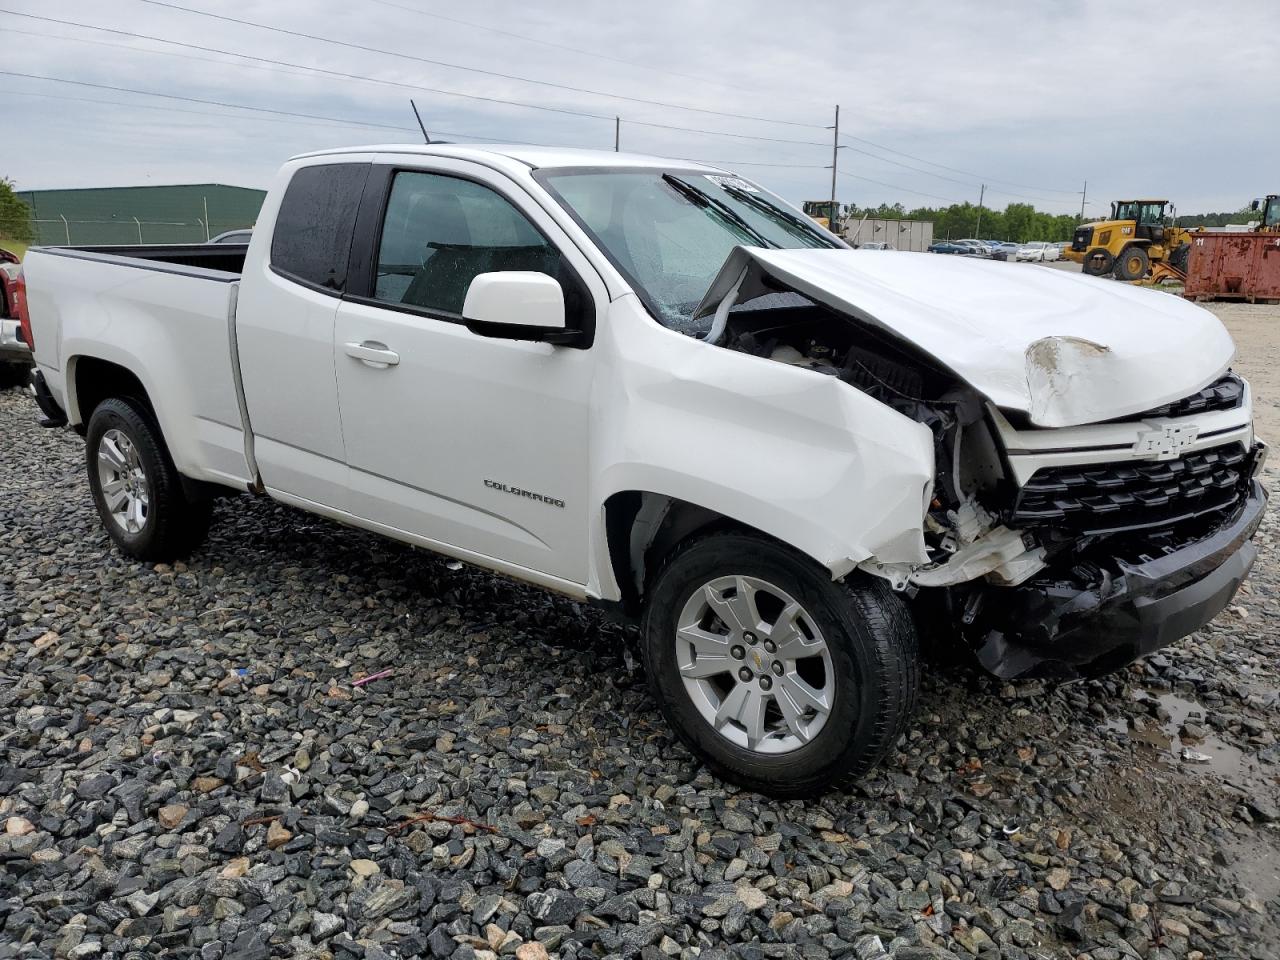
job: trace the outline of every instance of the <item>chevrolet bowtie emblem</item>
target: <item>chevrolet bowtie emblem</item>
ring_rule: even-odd
[[[1155,423],[1154,428],[1141,432],[1133,449],[1135,454],[1142,455],[1155,454],[1155,459],[1159,461],[1169,460],[1178,458],[1183,450],[1194,443],[1198,435],[1198,426],[1189,424]]]

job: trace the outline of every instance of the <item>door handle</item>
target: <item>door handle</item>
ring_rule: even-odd
[[[400,359],[399,354],[387,348],[385,344],[375,341],[368,340],[361,342],[348,342],[344,344],[346,354],[375,369],[384,369],[398,364]]]

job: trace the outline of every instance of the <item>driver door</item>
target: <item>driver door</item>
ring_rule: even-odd
[[[602,291],[594,298],[581,278],[586,263],[545,213],[518,192],[502,192],[507,179],[481,166],[434,157],[429,168],[374,168],[385,184],[365,290],[349,291],[338,311],[335,338],[337,383],[353,513],[367,523],[455,554],[582,585],[587,580],[589,400],[595,357],[593,350],[481,336],[468,330],[460,317],[467,289],[477,273],[532,269],[561,281],[571,325],[594,322],[595,302],[606,303]]]

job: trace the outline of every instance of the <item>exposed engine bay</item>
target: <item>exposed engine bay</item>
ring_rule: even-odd
[[[863,561],[861,570],[887,579],[896,590],[918,596],[917,607],[939,611],[937,622],[954,624],[985,667],[1000,677],[1047,676],[1066,679],[1103,672],[1168,639],[1166,621],[1144,628],[1139,621],[1162,603],[1181,612],[1187,598],[1170,590],[1207,591],[1205,570],[1215,570],[1208,603],[1225,603],[1247,571],[1264,497],[1253,481],[1259,449],[1237,444],[1179,457],[1043,469],[1021,482],[1012,475],[1000,431],[1019,415],[1001,411],[933,358],[888,331],[813,300],[765,277],[762,284],[770,290],[720,313],[716,340],[726,348],[835,377],[924,426],[933,434],[937,474],[922,525],[929,563],[913,565]],[[1240,406],[1243,382],[1230,374],[1177,404],[1131,418],[1185,416],[1189,411]],[[1137,637],[1135,649],[1120,650],[1098,636],[1112,616],[1122,619],[1115,630]]]
[[[724,332],[724,345],[731,349],[833,376],[930,429],[933,435],[937,470],[930,506],[924,518],[924,537],[931,563],[921,566],[866,564],[866,570],[889,579],[896,589],[946,586],[988,576],[1001,583],[1018,584],[1044,566],[1044,553],[1029,539],[1002,525],[1011,510],[1017,489],[1005,475],[1001,456],[990,427],[985,400],[928,357],[881,330],[867,326],[789,290],[761,297],[730,310]]]

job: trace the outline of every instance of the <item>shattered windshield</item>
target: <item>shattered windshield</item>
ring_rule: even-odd
[[[839,242],[777,198],[747,180],[732,176],[680,170],[597,168],[586,170],[541,170],[536,177],[577,220],[630,282],[660,323],[693,336],[705,332],[706,321],[692,321],[694,311],[734,247],[811,248],[839,248]]]

